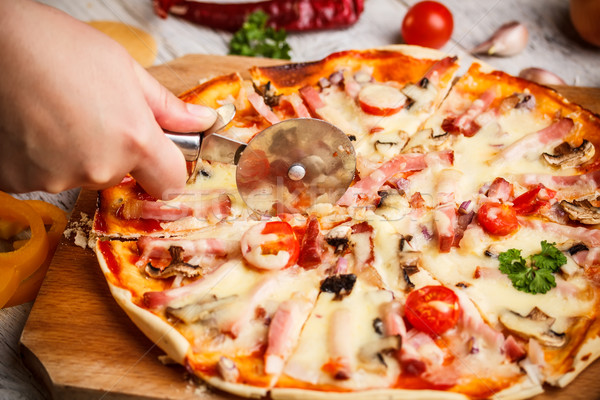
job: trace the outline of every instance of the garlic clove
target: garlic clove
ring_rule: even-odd
[[[539,84],[546,85],[566,85],[565,81],[555,74],[549,71],[539,68],[527,68],[520,71],[519,77],[532,81]]]
[[[518,54],[525,49],[528,41],[529,35],[527,27],[518,21],[512,21],[501,26],[489,39],[472,49],[471,54],[483,54],[499,56],[510,56]]]

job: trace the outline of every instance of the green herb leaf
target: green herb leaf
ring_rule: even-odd
[[[556,272],[562,265],[566,264],[567,260],[565,255],[553,245],[556,243],[549,243],[545,240],[541,242],[542,249],[541,253],[539,253],[530,257],[533,264],[538,268],[543,268],[551,270],[552,272]]]
[[[539,293],[543,294],[547,292],[554,287],[556,287],[556,283],[555,278],[551,271],[547,269],[541,269],[533,270],[532,268],[533,277],[529,283],[528,288],[528,292],[533,294],[537,294]]]
[[[500,254],[499,259],[500,265],[499,270],[508,276],[515,288],[521,291],[532,294],[545,293],[557,285],[553,274],[563,265],[567,262],[566,256],[552,244],[544,240],[541,243],[542,251],[529,257],[531,265],[527,265],[526,261],[521,255],[521,250],[517,249],[510,249]]]
[[[510,249],[499,255],[500,267],[500,271],[506,274],[512,274],[524,271],[527,268],[525,259],[521,255],[521,250],[515,249]]]
[[[292,50],[286,41],[287,35],[284,29],[276,30],[272,27],[268,27],[267,22],[269,17],[264,11],[256,11],[248,16],[242,27],[233,36],[230,42],[230,47],[229,54],[249,56],[262,57],[285,59],[290,59],[289,51]]]

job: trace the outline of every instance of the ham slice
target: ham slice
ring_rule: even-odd
[[[509,161],[517,160],[528,154],[533,154],[538,155],[543,152],[546,148],[552,148],[562,143],[574,126],[573,120],[567,118],[563,118],[543,129],[525,136],[508,146],[499,152],[492,161],[492,163],[503,163]]]

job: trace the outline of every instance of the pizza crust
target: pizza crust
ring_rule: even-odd
[[[269,389],[267,388],[261,388],[253,386],[235,383],[228,382],[221,379],[217,377],[206,377],[202,376],[202,379],[210,385],[218,389],[238,396],[250,398],[261,398],[267,396]]]
[[[277,400],[363,400],[368,398],[370,400],[468,400],[469,398],[462,394],[458,393],[429,390],[418,390],[392,389],[371,390],[345,393],[281,388],[274,388],[271,392],[272,399]]]
[[[571,371],[560,377],[556,382],[558,387],[565,387],[570,383],[587,367],[600,357],[600,337],[596,336],[588,340],[582,345],[577,354]]]
[[[111,293],[119,305],[126,313],[131,320],[150,340],[156,344],[171,358],[176,362],[183,365],[190,346],[189,342],[174,328],[157,316],[146,310],[139,307],[132,302],[131,292],[112,284],[108,279],[107,282]],[[101,269],[105,275],[112,275],[104,258],[97,245],[96,248],[96,253]]]

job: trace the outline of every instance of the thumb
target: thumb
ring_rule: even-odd
[[[176,132],[194,132],[203,131],[209,128],[215,122],[217,115],[212,108],[200,105],[183,102],[175,96],[157,81],[144,69],[135,62],[135,71],[139,80],[147,103],[152,111],[157,122],[162,128]]]

